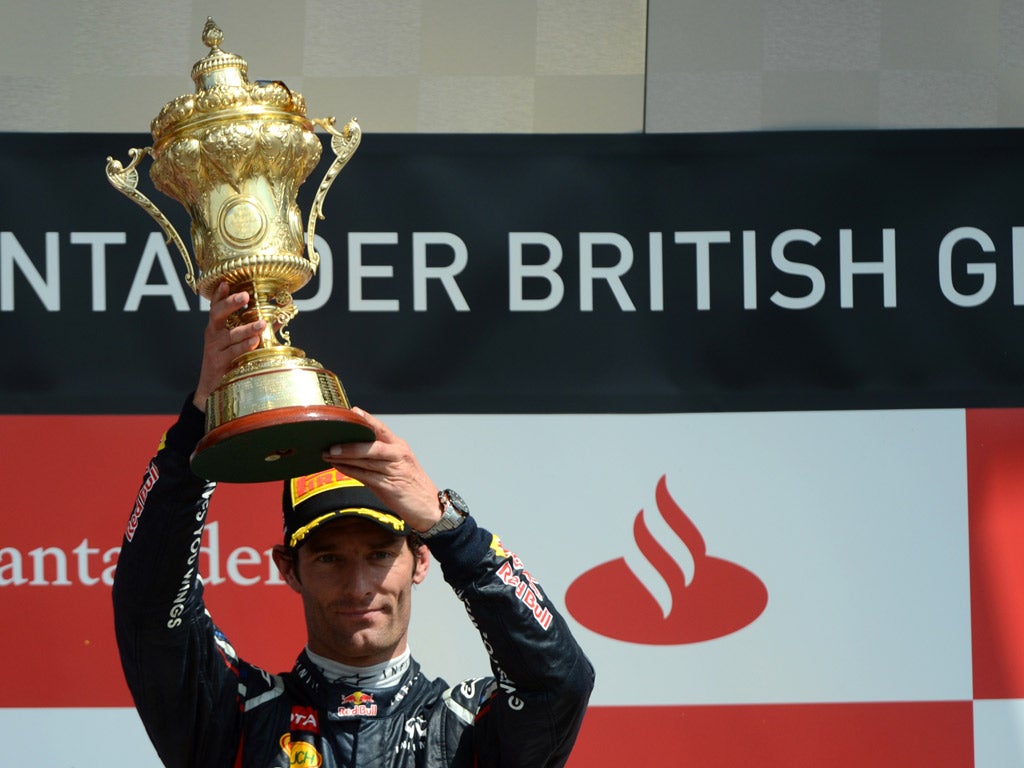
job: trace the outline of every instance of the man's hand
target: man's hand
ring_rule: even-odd
[[[240,355],[255,348],[266,325],[265,321],[261,320],[228,328],[228,317],[249,303],[249,295],[245,290],[231,295],[229,286],[226,282],[219,285],[212,296],[208,322],[204,334],[204,352],[200,374],[193,403],[201,410],[205,412],[207,398],[214,390],[222,378],[228,371],[233,360]]]
[[[409,445],[395,434],[380,420],[359,408],[352,408],[353,412],[364,417],[377,436],[374,442],[347,443],[333,446],[323,454],[324,460],[342,472],[364,483],[390,508],[400,515],[412,529],[421,532],[429,530],[442,516],[438,501],[438,488],[420,465]]]

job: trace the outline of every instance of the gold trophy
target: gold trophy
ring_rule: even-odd
[[[292,345],[286,326],[297,313],[291,294],[314,276],[320,260],[314,246],[315,226],[330,186],[359,144],[361,132],[355,119],[337,131],[334,118],[308,120],[304,97],[280,82],[248,81],[246,60],[220,49],[223,34],[210,17],[203,31],[203,42],[211,51],[191,69],[196,93],[183,95],[166,104],[151,124],[153,147],[129,149],[129,166],[107,157],[106,174],[112,185],[144,209],[178,248],[187,266],[186,281],[193,291],[209,299],[221,281],[250,294],[250,304],[231,317],[237,325],[261,318],[268,323],[257,348],[238,357],[207,401],[205,434],[191,458],[193,471],[204,478],[234,482],[257,482],[295,477],[324,467],[321,451],[336,443],[372,440],[375,434],[365,421],[351,410],[339,378]],[[197,272],[178,232],[157,206],[138,190],[138,164],[151,154],[150,178],[157,189],[181,203],[189,212]],[[301,213],[296,201],[298,188],[317,165],[323,152],[314,124],[330,134],[334,158],[315,195],[305,232],[310,254],[306,259]]]

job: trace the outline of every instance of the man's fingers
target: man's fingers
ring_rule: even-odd
[[[249,294],[244,291],[225,296],[211,304],[210,319],[211,326],[215,328],[220,328],[225,326],[229,317],[233,314],[247,305],[249,301]]]
[[[265,321],[259,320],[244,326],[240,326],[231,330],[229,334],[229,339],[231,343],[224,350],[230,352],[233,358],[254,348],[259,344],[260,336],[266,325]]]
[[[236,356],[252,349],[259,344],[259,339],[266,326],[266,322],[261,319],[242,325],[229,327],[229,320],[234,314],[248,305],[250,295],[245,291],[230,293],[230,286],[225,282],[221,282],[217,287],[212,297],[206,336],[206,347],[215,354]]]
[[[394,442],[395,438],[394,433],[388,428],[386,424],[372,414],[356,406],[351,409],[353,413],[363,418],[374,432],[377,441],[386,442]]]

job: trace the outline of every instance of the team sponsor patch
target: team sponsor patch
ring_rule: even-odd
[[[499,559],[504,559],[509,557],[511,553],[504,549],[500,539],[497,535],[492,534],[492,540],[490,546],[490,548]]]
[[[313,744],[301,741],[293,741],[291,733],[286,733],[281,736],[279,743],[291,766],[303,766],[307,768],[319,768],[323,763],[322,756]]]
[[[127,541],[131,542],[137,529],[141,516],[143,512],[148,494],[159,478],[159,472],[157,466],[151,462],[148,468],[127,525],[125,536]]]
[[[372,694],[357,691],[344,697],[338,707],[337,712],[337,717],[345,717],[364,716],[375,717],[378,713],[378,708],[375,702]]]
[[[426,720],[422,714],[418,714],[413,717],[407,718],[404,727],[404,737],[396,749],[396,752],[409,751],[417,751],[425,749],[426,745],[427,729],[427,724]]]
[[[293,706],[290,719],[290,727],[292,731],[301,731],[315,734],[319,734],[319,727],[317,710],[311,707]]]
[[[544,601],[544,596],[537,582],[525,568],[519,557],[513,553],[508,553],[508,557],[498,569],[496,573],[499,579],[506,585],[514,589],[516,597],[530,610],[538,623],[546,632],[552,623],[552,615],[549,609],[543,605]]]

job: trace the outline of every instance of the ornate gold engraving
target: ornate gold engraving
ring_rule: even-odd
[[[224,34],[210,18],[202,35],[211,52],[195,64],[191,73],[197,92],[177,97],[164,106],[151,125],[154,146],[129,151],[131,162],[127,168],[111,157],[107,161],[107,175],[112,185],[147,211],[176,246],[187,264],[186,283],[196,292],[208,298],[222,281],[257,294],[247,315],[263,317],[274,329],[265,336],[265,346],[291,344],[285,327],[297,313],[290,295],[311,280],[321,259],[313,246],[316,222],[323,219],[323,201],[334,180],[360,144],[361,130],[353,118],[339,132],[332,117],[314,120],[307,119],[305,98],[279,81],[249,83],[247,61],[220,49]],[[195,270],[183,241],[170,221],[148,197],[137,189],[139,161],[148,154],[152,157],[150,176],[156,189],[183,204],[190,214]],[[311,209],[305,238],[296,201],[299,187],[318,164],[323,148],[313,126],[320,125],[330,136],[335,158],[320,184]]]
[[[165,104],[151,124],[152,147],[130,149],[128,166],[108,156],[105,172],[111,184],[150,215],[181,254],[187,268],[185,279],[191,290],[209,299],[222,282],[249,293],[250,303],[227,321],[231,327],[261,319],[267,322],[257,348],[238,357],[207,403],[207,435],[197,449],[194,464],[203,457],[202,469],[222,474],[224,479],[268,479],[244,468],[237,472],[230,450],[252,451],[258,442],[255,433],[292,436],[292,424],[305,423],[314,440],[372,439],[374,433],[361,417],[352,414],[338,378],[292,345],[287,327],[298,312],[291,295],[315,276],[320,258],[314,247],[315,223],[324,218],[323,202],[331,186],[360,143],[361,131],[355,119],[336,130],[334,118],[308,119],[305,98],[279,81],[248,81],[248,63],[238,55],[221,50],[223,32],[209,18],[202,34],[209,53],[191,68],[196,92],[180,96]],[[140,161],[150,155],[150,178],[156,189],[182,204],[189,214],[194,262],[173,224],[138,187]],[[334,158],[317,190],[304,233],[297,199],[299,188],[318,165],[323,151],[316,125],[330,135]],[[282,471],[307,471],[320,460],[321,446],[296,445],[269,447],[267,454],[281,459]],[[289,464],[281,457],[307,453],[302,464]]]

